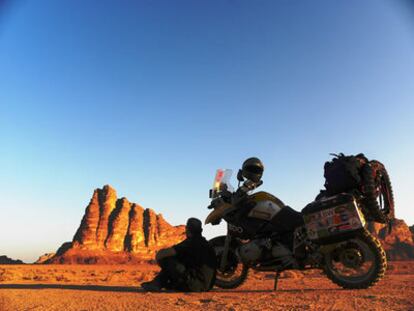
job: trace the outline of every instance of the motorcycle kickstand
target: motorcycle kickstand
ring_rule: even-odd
[[[280,272],[281,271],[277,270],[275,275],[274,282],[274,289],[272,290],[276,291],[277,289],[278,281],[280,276]]]

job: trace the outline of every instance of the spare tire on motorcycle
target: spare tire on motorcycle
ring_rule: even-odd
[[[342,153],[337,155],[333,153],[334,157],[331,161],[326,162],[324,166],[325,187],[316,198],[316,201],[324,197],[328,197],[336,195],[340,193],[350,193],[356,196],[361,196],[363,205],[362,209],[366,220],[384,223],[389,223],[394,217],[394,200],[391,182],[387,171],[385,167],[381,162],[374,160],[369,160],[361,153],[357,155],[351,155],[347,156]]]

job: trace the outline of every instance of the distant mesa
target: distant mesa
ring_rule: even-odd
[[[78,229],[72,241],[64,243],[55,253],[39,257],[38,263],[85,263],[90,264],[99,263],[103,264],[120,263],[133,263],[153,259],[155,252],[161,248],[167,247],[182,241],[185,237],[185,226],[172,226],[159,214],[150,209],[145,209],[135,203],[131,203],[125,198],[118,199],[116,192],[111,186],[106,185],[101,189],[95,190]]]
[[[15,260],[8,257],[4,255],[2,256],[0,256],[0,264],[24,264],[23,261],[19,260]]]
[[[394,219],[391,223],[391,231],[389,232],[387,225],[376,223],[370,223],[368,228],[370,232],[380,240],[387,254],[388,260],[410,260],[414,259],[414,226],[408,227],[404,220]]]

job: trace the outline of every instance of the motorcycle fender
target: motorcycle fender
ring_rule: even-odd
[[[205,224],[215,223],[216,222],[223,218],[225,211],[229,209],[232,206],[229,204],[223,204],[213,210],[207,217],[205,220]]]

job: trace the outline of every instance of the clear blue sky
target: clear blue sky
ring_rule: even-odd
[[[266,166],[263,189],[273,193],[298,211],[313,199],[323,184],[323,165],[331,152],[364,153],[385,163],[394,182],[397,216],[413,225],[414,217],[412,199],[414,167],[414,19],[413,8],[404,1],[137,1],[0,1],[0,211],[0,253],[31,262],[45,252],[55,251],[60,244],[72,239],[94,189],[110,183],[120,195],[162,213],[172,224],[181,224],[190,216],[203,218],[207,215],[208,193],[216,167],[237,169],[245,158],[255,155],[261,158]],[[207,234],[211,236],[221,231],[206,227]]]

